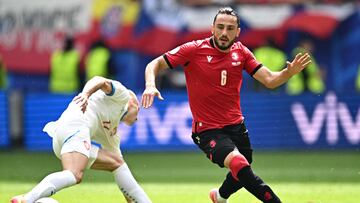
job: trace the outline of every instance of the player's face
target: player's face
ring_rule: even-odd
[[[224,14],[219,14],[216,19],[212,27],[211,32],[212,30],[214,40],[217,47],[221,50],[225,51],[229,49],[233,44],[237,37],[239,36],[240,30],[237,23],[237,19],[235,16]]]

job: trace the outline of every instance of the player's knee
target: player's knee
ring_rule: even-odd
[[[72,171],[73,174],[76,180],[77,185],[78,184],[82,181],[83,175],[83,171]]]
[[[225,159],[224,160],[224,166],[228,168],[230,168],[230,163],[233,158],[238,155],[241,155],[240,152],[239,152],[235,150],[232,151],[226,155]]]
[[[112,160],[109,165],[109,170],[112,171],[113,171],[120,167],[124,162],[123,158],[119,156],[114,156],[113,155]]]
[[[231,173],[234,178],[234,179],[238,180],[238,177],[237,177],[240,170],[246,167],[250,166],[250,165],[246,158],[241,154],[237,154],[233,156],[232,156],[230,161],[229,159],[229,166],[228,168],[230,169]]]

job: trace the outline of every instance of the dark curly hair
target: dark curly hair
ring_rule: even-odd
[[[237,21],[238,28],[240,25],[240,19],[239,15],[235,12],[235,10],[230,7],[223,7],[221,8],[220,8],[214,18],[213,23],[214,24],[218,15],[221,14],[231,15],[236,17]]]

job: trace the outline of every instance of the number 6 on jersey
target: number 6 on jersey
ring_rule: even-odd
[[[226,70],[222,70],[221,73],[221,86],[225,86],[227,82],[227,71]]]

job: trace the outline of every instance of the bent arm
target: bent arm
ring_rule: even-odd
[[[288,81],[291,77],[291,76],[287,69],[283,69],[282,71],[276,72],[271,71],[270,69],[264,66],[263,66],[252,76],[268,88],[272,89],[277,87],[283,84]]]
[[[86,83],[83,89],[82,93],[87,95],[88,97],[92,95],[95,92],[100,89],[105,93],[107,94],[111,94],[113,90],[112,91],[112,87],[111,80],[108,79],[103,77],[97,76],[95,76]]]
[[[254,78],[263,84],[268,88],[272,89],[278,87],[288,81],[293,75],[297,74],[303,70],[307,65],[311,63],[311,59],[309,53],[304,53],[306,54],[300,54],[296,55],[296,56],[292,62],[287,62],[287,67],[284,69],[278,72],[271,71],[270,69],[264,66],[257,71],[253,76]]]
[[[73,99],[74,102],[79,105],[80,108],[83,113],[84,111],[85,113],[88,102],[87,102],[89,97],[95,92],[100,89],[105,93],[107,94],[111,94],[113,90],[112,87],[111,80],[99,76],[95,76],[86,83],[84,87],[82,92]]]
[[[155,79],[158,74],[169,67],[165,60],[163,56],[160,56],[150,62],[146,67],[145,72],[145,86],[148,87],[155,87]]]

